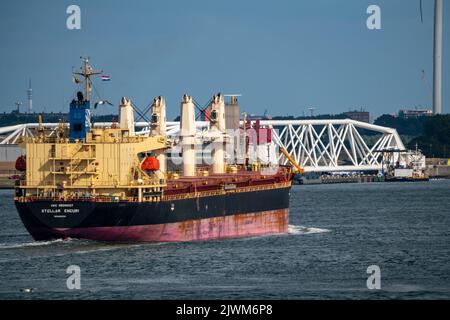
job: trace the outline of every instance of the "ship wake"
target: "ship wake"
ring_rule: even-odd
[[[329,232],[332,230],[322,228],[308,227],[303,226],[289,225],[288,228],[288,234],[297,235],[309,234],[324,233]]]
[[[58,243],[67,242],[71,240],[69,239],[54,239],[56,240],[44,241],[37,241],[22,243],[0,243],[0,250],[3,249],[14,249],[21,248],[34,247],[47,246],[52,245]]]

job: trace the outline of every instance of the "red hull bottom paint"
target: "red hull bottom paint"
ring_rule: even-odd
[[[174,242],[219,239],[249,237],[261,235],[278,234],[287,233],[288,229],[288,209],[282,209],[253,213],[241,214],[171,223],[155,225],[121,226],[115,227],[102,227],[80,228],[58,229],[45,230],[39,229],[30,230],[33,235],[36,239],[51,238],[78,238],[102,241],[129,242]]]

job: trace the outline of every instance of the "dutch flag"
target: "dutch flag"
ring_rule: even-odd
[[[102,81],[110,81],[110,77],[108,76],[102,75],[101,78]]]

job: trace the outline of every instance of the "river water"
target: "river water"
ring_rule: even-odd
[[[292,186],[289,234],[255,238],[205,242],[117,245],[81,240],[36,242],[27,234],[14,207],[12,190],[0,190],[0,299],[75,299],[79,298],[112,299],[222,299],[266,298],[273,299],[415,299],[450,299],[450,179],[416,183],[381,183]],[[67,277],[66,268],[71,265],[78,265],[81,271],[81,290],[68,290],[66,283]],[[377,265],[380,269],[381,290],[369,290],[366,284],[369,265]],[[25,292],[27,288],[33,288],[32,292]]]

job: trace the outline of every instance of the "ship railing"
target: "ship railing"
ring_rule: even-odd
[[[101,188],[105,189],[124,188],[128,187],[128,185],[123,185],[118,183],[117,180],[112,181],[100,182],[96,181],[95,184],[88,183],[84,184],[78,183],[71,184],[68,180],[66,186],[74,189],[78,188],[83,189],[90,189]],[[49,189],[64,188],[61,183],[61,181],[57,181],[55,186],[54,181],[48,180],[19,180],[19,186],[24,187],[40,189]],[[152,184],[150,184],[143,186],[148,188],[155,187],[161,187],[158,181],[151,181]],[[87,173],[94,173],[92,172],[87,170]]]
[[[64,195],[56,196],[38,196],[32,195],[34,196],[29,196],[17,197],[17,200],[20,202],[47,201],[63,201],[68,202],[72,201],[83,202],[119,202],[119,197],[95,196],[68,196],[70,195],[62,196]]]
[[[163,200],[181,200],[189,198],[202,197],[210,196],[221,195],[229,193],[239,193],[253,191],[257,191],[273,189],[274,186],[280,188],[289,186],[291,184],[288,182],[278,182],[280,183],[275,183],[268,185],[256,185],[243,187],[230,190],[224,190],[224,189],[204,191],[194,192],[181,194],[167,195],[163,196]]]
[[[70,201],[93,202],[118,202],[122,201],[133,202],[138,202],[138,197],[122,197],[111,195],[108,196],[104,195],[81,196],[77,195],[74,196],[70,195],[58,195],[54,196],[44,195],[31,195],[27,196],[16,197],[18,202],[48,201]],[[154,199],[144,202],[157,202],[163,200],[181,200],[190,198],[210,196],[221,195],[232,192],[233,193],[273,189],[275,186],[279,188],[288,186],[289,183],[281,182],[269,186],[265,185],[254,186],[239,188],[231,191],[219,190],[196,192],[174,195],[169,195],[158,197],[154,197]]]

